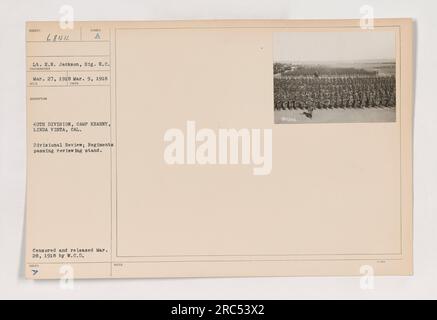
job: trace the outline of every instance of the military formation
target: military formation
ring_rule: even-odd
[[[355,75],[351,74],[340,76],[319,76],[316,72],[308,76],[296,76],[274,77],[274,92],[275,110],[286,110],[301,109],[306,110],[310,113],[316,109],[329,109],[336,108],[349,109],[380,108],[396,108],[396,82],[394,76],[379,76],[359,73]]]

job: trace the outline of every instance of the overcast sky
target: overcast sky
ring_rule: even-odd
[[[344,32],[283,32],[274,34],[274,47],[273,49],[274,61],[314,61],[318,62],[329,61],[357,61],[362,60],[395,59],[396,45],[396,41],[395,32],[377,31]]]

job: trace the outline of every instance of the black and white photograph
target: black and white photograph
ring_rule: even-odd
[[[343,31],[333,32],[326,32],[282,32],[274,34],[273,44],[274,118],[275,124],[312,123],[359,123],[396,122],[396,32],[384,31]]]

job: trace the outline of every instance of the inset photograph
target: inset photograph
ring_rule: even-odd
[[[274,86],[274,120],[276,124],[311,123],[351,123],[396,122],[396,32],[376,31],[340,31],[338,32],[283,32],[274,34],[273,48],[274,62],[273,68]]]

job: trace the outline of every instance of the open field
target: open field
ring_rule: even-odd
[[[356,122],[364,123],[387,122],[396,122],[396,110],[393,108],[372,108],[370,109],[326,109],[314,110],[312,114],[312,118],[309,118],[304,114],[305,110],[277,110],[274,112],[275,122],[277,124],[306,123],[358,123]]]

